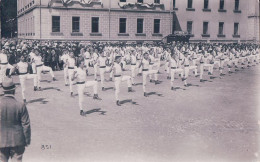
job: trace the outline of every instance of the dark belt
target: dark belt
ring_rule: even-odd
[[[78,82],[75,84],[85,84],[85,80],[84,82]]]
[[[135,64],[130,64],[133,65],[137,65]]]
[[[142,69],[142,71],[148,71],[148,69]]]
[[[9,62],[5,63],[0,63],[2,65],[7,65],[8,63]]]
[[[149,65],[153,65],[155,63],[149,63]]]
[[[38,65],[36,65],[36,67],[40,67],[44,65],[42,64]]]
[[[74,67],[68,67],[68,69],[74,69]]]
[[[89,59],[91,58],[84,58],[88,60]]]
[[[205,62],[200,62],[201,64]]]
[[[223,61],[224,60],[226,59],[219,59]]]
[[[184,67],[189,67],[189,65],[184,65]]]
[[[98,68],[106,68],[106,66],[101,66]]]
[[[183,59],[178,59],[181,60]]]
[[[121,77],[121,75],[114,75],[114,77]]]
[[[175,67],[171,67],[171,69],[178,69]]]
[[[19,73],[19,75],[25,75],[29,73],[26,72],[24,73]]]
[[[198,58],[193,58],[193,60],[197,59]]]

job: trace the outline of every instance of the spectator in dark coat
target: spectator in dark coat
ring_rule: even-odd
[[[1,134],[0,147],[0,162],[7,162],[10,157],[12,161],[21,162],[22,160],[23,154],[25,150],[25,146],[30,145],[31,139],[31,132],[29,115],[25,104],[17,101],[14,96],[15,94],[15,85],[11,78],[5,78],[3,82],[4,97],[1,98],[0,103],[0,119],[1,131],[0,136]]]

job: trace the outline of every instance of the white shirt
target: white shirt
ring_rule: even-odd
[[[68,66],[69,67],[74,68],[76,64],[75,65],[76,62],[74,58],[70,57],[69,56],[67,60]]]
[[[32,60],[36,55],[35,53],[31,52],[29,54],[30,59]]]
[[[0,53],[0,63],[8,63],[8,59],[6,54],[2,53]]]
[[[99,65],[100,67],[105,66],[106,66],[106,57],[99,57]]]
[[[121,75],[122,73],[122,69],[120,65],[121,64],[115,63],[114,66],[115,70],[114,73],[115,71],[114,75]]]
[[[86,71],[80,68],[77,68],[76,70],[77,82],[82,82],[86,81],[86,80],[87,75],[86,77]]]
[[[61,56],[61,60],[64,62],[67,62],[69,55],[67,54],[65,54]]]
[[[86,59],[90,59],[90,54],[87,50],[84,54],[84,58]]]
[[[42,59],[42,57],[40,56],[35,56],[33,59],[37,67],[37,65],[39,65],[43,64]]]
[[[17,63],[17,65],[19,73],[27,73],[28,71],[28,63],[27,62],[23,62],[19,61],[21,62]]]

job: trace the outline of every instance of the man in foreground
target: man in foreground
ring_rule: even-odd
[[[25,146],[29,146],[31,139],[31,135],[30,120],[28,112],[26,107],[24,103],[21,103],[16,100],[14,96],[15,94],[15,85],[12,79],[5,77],[2,84],[3,85],[4,97],[1,98],[0,103],[0,121],[1,127],[0,154],[0,162],[8,162],[9,158],[16,162],[22,162],[23,154],[25,150]]]

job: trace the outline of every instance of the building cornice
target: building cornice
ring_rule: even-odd
[[[37,5],[35,6],[34,6],[29,9],[18,15],[17,14],[17,18],[18,18],[32,11],[37,8],[48,9],[66,10],[80,10],[97,11],[109,11],[110,9],[110,12],[132,12],[149,13],[171,13],[176,11],[166,10],[148,10],[132,9],[126,9],[110,8],[111,9],[107,8],[83,8],[67,7],[55,7],[41,6]]]

